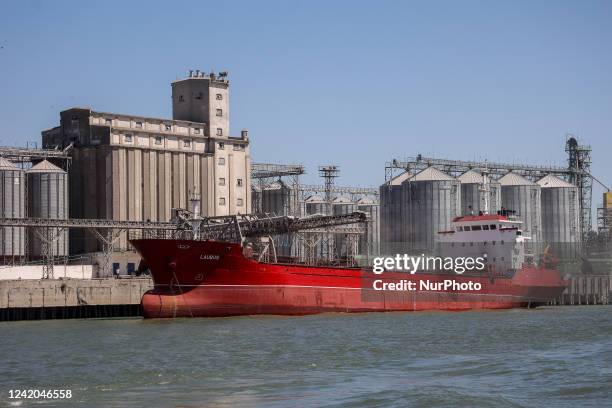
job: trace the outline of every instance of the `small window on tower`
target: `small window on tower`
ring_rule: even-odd
[[[180,102],[184,102],[184,97],[183,95],[179,95],[179,97],[178,101]]]
[[[183,143],[184,147],[190,147],[191,145],[191,141],[189,140],[184,140]]]
[[[219,186],[225,186],[225,178],[219,178]]]
[[[221,117],[223,115],[222,110],[223,109],[216,109],[216,116]]]
[[[218,160],[218,164],[221,165],[225,165],[225,159],[224,157],[220,157]]]
[[[112,119],[110,118],[105,118],[105,124],[108,125],[112,125]]]
[[[162,137],[157,136],[156,138],[155,136],[155,144],[157,145],[161,145],[162,143]]]
[[[171,131],[172,129],[172,125],[170,124],[165,124],[165,130],[167,131]]]
[[[138,128],[143,128],[143,123],[139,121],[138,120],[135,124],[135,127]]]
[[[203,99],[203,95],[202,92],[198,92],[195,97],[195,99],[199,100]]]
[[[132,134],[125,134],[124,138],[125,142],[131,143],[133,140]]]
[[[223,136],[223,129],[221,128],[217,128],[216,131],[216,135],[219,136]]]
[[[216,95],[216,100],[222,100],[223,98],[222,94],[218,93]]]
[[[218,148],[221,150],[225,149],[224,148],[224,144],[223,142],[219,142],[218,144]]]
[[[225,204],[225,199],[224,197],[220,197],[219,200],[219,205],[224,206]]]
[[[194,128],[194,132],[195,134],[199,134],[201,133],[201,129],[199,128]]]
[[[243,181],[240,177],[239,179],[238,177],[236,185],[239,187],[243,186]]]
[[[239,207],[243,206],[243,200],[242,198],[238,198],[237,201],[237,206],[241,206]]]

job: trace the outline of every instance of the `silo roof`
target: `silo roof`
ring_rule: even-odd
[[[268,185],[263,188],[265,190],[278,190],[286,187],[284,183],[282,181],[278,180]]]
[[[12,170],[10,171],[20,170],[20,168],[18,167],[13,163],[4,158],[0,157],[0,170]]]
[[[30,168],[26,173],[66,173],[65,171],[46,160],[43,160],[43,161]]]
[[[484,182],[483,176],[479,173],[473,170],[469,170],[456,178],[463,184],[479,184]]]
[[[409,181],[451,181],[456,179],[443,172],[432,166],[430,166],[412,177]]]
[[[405,171],[405,172],[393,178],[384,185],[399,185],[403,182],[413,176],[412,175],[409,171]]]
[[[356,203],[360,205],[376,205],[379,203],[377,203],[372,199],[368,197],[363,197],[356,202]]]
[[[545,176],[541,179],[536,182],[543,188],[572,188],[577,187],[572,184],[560,178],[550,174]]]
[[[324,202],[324,198],[318,195],[312,195],[308,197],[307,197],[305,201],[308,202]]]
[[[351,203],[353,202],[349,199],[345,197],[337,197],[332,200],[333,205],[334,204],[340,204]]]
[[[513,172],[509,172],[503,176],[497,181],[503,186],[512,186],[533,185],[537,184],[530,181],[518,174]]]

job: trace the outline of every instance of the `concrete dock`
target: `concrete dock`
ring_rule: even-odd
[[[123,279],[108,278],[104,279],[60,279],[38,280],[6,280],[0,281],[0,321],[76,318],[115,317],[140,316],[140,301],[144,293],[153,287],[152,280],[148,278],[131,278]]]

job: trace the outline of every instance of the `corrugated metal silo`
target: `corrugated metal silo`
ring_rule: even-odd
[[[68,218],[68,176],[65,171],[49,162],[45,160],[34,166],[26,172],[27,179],[28,203],[28,216],[33,218],[56,219],[64,219]],[[68,231],[65,230],[60,232],[58,229],[49,229],[53,237],[59,233],[59,237],[52,244],[54,256],[64,256],[68,254]],[[31,257],[41,257],[43,254],[42,243],[35,231],[31,231],[29,237],[29,248]]]
[[[361,254],[365,255],[369,253],[371,255],[376,255],[380,253],[380,207],[378,203],[369,198],[362,198],[357,201],[357,210],[365,212],[368,219],[367,237],[362,237],[360,240],[360,250]]]
[[[327,206],[325,202],[324,198],[318,195],[312,195],[305,199],[305,211],[306,215],[311,215],[318,214],[325,215]]]
[[[333,215],[343,215],[350,214],[357,211],[357,204],[346,197],[337,197],[332,200],[332,211]],[[355,238],[353,237],[349,237],[342,233],[335,234],[335,244],[336,256],[342,257],[352,253],[355,250],[349,246],[353,244],[350,238]]]
[[[25,185],[25,172],[9,161],[0,157],[0,217],[9,218],[22,218],[26,216]],[[23,257],[25,254],[25,233],[24,228],[6,227],[0,227],[0,262],[4,261],[10,262],[12,257]]]
[[[522,228],[526,236],[531,237],[532,242],[537,242],[541,240],[542,227],[541,214],[541,190],[539,185],[528,180],[516,173],[509,172],[498,180],[501,185],[501,205],[507,210],[511,210],[516,212],[516,216],[523,222]]]
[[[484,183],[484,177],[480,173],[473,170],[469,170],[456,178],[461,184],[461,210],[459,215],[479,214],[480,210],[484,212],[484,193],[488,190],[487,204],[488,206],[488,213],[494,214],[501,208],[501,187],[498,182],[489,178],[485,190]]]
[[[552,175],[547,175],[537,182],[541,189],[542,240],[548,243],[575,243],[580,241],[581,235],[579,220],[579,201],[578,188],[572,184],[557,177]]]
[[[399,247],[403,245],[403,228],[402,226],[405,222],[403,216],[402,183],[412,177],[411,172],[404,172],[379,187],[380,205],[380,248],[382,253],[389,254],[399,252]]]
[[[263,212],[278,215],[290,215],[293,213],[292,190],[280,180],[279,180],[263,188],[261,192],[261,200]]]
[[[452,220],[460,210],[460,183],[453,177],[433,167],[429,167],[402,183],[403,219],[402,226],[404,230],[403,236],[409,248],[427,251],[433,250],[438,239],[438,232],[450,229]]]

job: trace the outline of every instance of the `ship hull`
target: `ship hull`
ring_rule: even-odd
[[[505,309],[523,307],[552,300],[564,290],[565,284],[554,270],[526,269],[519,271],[511,278],[502,277],[425,274],[387,273],[376,275],[369,271],[353,268],[319,267],[264,263],[245,258],[239,245],[212,241],[134,240],[133,244],[142,256],[152,274],[155,287],[143,296],[141,304],[145,318],[192,317],[213,317],[263,314],[282,315],[302,315],[341,311],[345,313],[438,310],[459,311],[477,309]],[[443,289],[437,287],[450,280],[462,284],[480,284],[481,290]],[[374,290],[384,283],[397,284],[413,282],[415,290]]]

